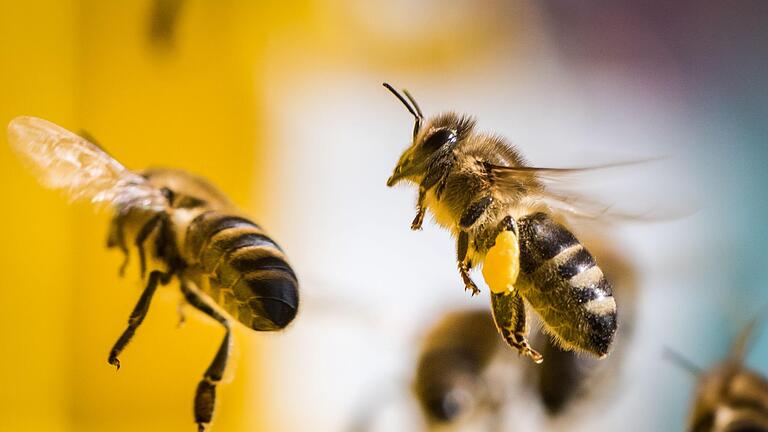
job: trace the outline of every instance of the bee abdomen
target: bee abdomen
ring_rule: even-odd
[[[518,222],[520,237],[520,260],[521,272],[531,281],[532,289],[521,289],[521,293],[538,312],[549,328],[564,346],[588,351],[600,356],[607,355],[617,327],[616,306],[610,283],[605,277],[592,256],[565,227],[556,223],[543,212],[521,218]]]
[[[255,330],[266,331],[285,327],[295,317],[298,305],[298,282],[295,274],[279,246],[256,225],[247,219],[208,212],[197,217],[189,227],[187,237],[187,253],[194,258],[194,263],[198,265],[211,277],[210,294],[223,308],[242,323]]]

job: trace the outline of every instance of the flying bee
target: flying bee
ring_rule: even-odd
[[[552,214],[556,205],[576,215],[589,215],[589,211],[576,210],[571,198],[549,189],[544,182],[588,169],[539,168],[527,166],[521,154],[501,137],[477,132],[474,118],[450,112],[425,119],[418,105],[408,92],[404,91],[407,100],[386,82],[385,87],[395,95],[415,118],[411,145],[404,151],[387,183],[390,187],[404,180],[418,186],[417,212],[410,229],[420,230],[427,208],[433,215],[436,223],[448,229],[457,238],[457,267],[466,289],[475,294],[480,292],[468,273],[474,266],[483,265],[484,276],[490,288],[494,320],[501,335],[510,346],[537,363],[543,360],[542,355],[531,347],[527,338],[527,323],[524,299],[541,316],[546,330],[563,348],[588,352],[602,358],[608,354],[617,328],[616,305],[610,284],[590,253],[563,224],[556,221]]]
[[[733,345],[728,356],[724,361],[707,371],[703,372],[685,359],[676,354],[674,358],[687,369],[698,376],[698,383],[688,423],[688,430],[692,432],[768,432],[768,380],[757,372],[747,367],[744,363],[748,342],[757,320],[755,318],[742,330]]]
[[[119,356],[145,318],[157,287],[178,280],[185,301],[196,309],[216,320],[225,328],[225,336],[214,358],[197,387],[194,402],[194,413],[199,431],[204,431],[212,419],[215,403],[216,385],[221,381],[228,360],[232,319],[255,331],[274,331],[286,327],[296,316],[298,305],[298,284],[296,276],[281,248],[259,226],[240,214],[223,194],[201,177],[177,170],[157,169],[136,173],[127,169],[98,146],[50,122],[35,117],[17,117],[8,126],[9,143],[34,172],[41,183],[50,188],[64,190],[71,200],[84,200],[111,206],[114,211],[107,246],[119,248],[126,256],[121,271],[127,263],[131,246],[137,248],[141,275],[147,283],[129,319],[127,327],[109,352],[108,362],[120,369]]]

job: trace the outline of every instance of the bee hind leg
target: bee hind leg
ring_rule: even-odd
[[[472,280],[469,273],[472,266],[471,262],[466,259],[468,250],[469,240],[468,233],[463,231],[459,233],[457,244],[457,255],[458,269],[465,286],[465,291],[467,290],[471,291],[471,295],[473,296],[480,293],[480,290]]]
[[[518,292],[514,291],[509,291],[504,293],[491,293],[492,308],[494,321],[500,334],[508,345],[517,350],[522,355],[524,355],[537,364],[543,362],[543,356],[531,347],[527,338],[527,328],[525,307],[522,298]]]
[[[128,326],[117,340],[110,352],[108,360],[109,363],[119,369],[120,367],[119,355],[130,341],[134,335],[136,330],[141,324],[145,318],[148,311],[153,296],[159,283],[166,284],[170,281],[171,274],[168,274],[157,271],[150,272],[148,283],[134,308],[128,320]]]
[[[197,387],[194,402],[194,413],[199,432],[205,431],[212,419],[215,406],[216,387],[222,380],[229,355],[231,332],[229,321],[192,290],[182,281],[181,288],[186,301],[195,308],[212,318],[224,326],[226,332],[223,340],[214,358]]]

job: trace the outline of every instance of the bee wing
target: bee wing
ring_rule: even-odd
[[[653,221],[672,219],[691,214],[691,210],[682,208],[674,209],[665,203],[661,209],[652,207],[653,203],[649,200],[642,202],[640,191],[611,191],[607,194],[590,194],[590,189],[594,193],[602,186],[624,186],[627,176],[615,176],[616,171],[624,173],[623,168],[647,164],[659,159],[648,159],[586,167],[568,168],[490,166],[489,170],[493,183],[503,190],[518,194],[523,190],[527,191],[531,198],[548,206],[550,210],[561,213],[568,219],[588,222],[593,219],[602,222]],[[587,178],[593,174],[599,174],[600,185],[589,185]],[[640,187],[646,188],[651,187],[651,183],[647,182]],[[686,204],[680,202],[674,206],[678,207]],[[613,176],[608,175],[609,170],[614,172]],[[654,189],[654,197],[658,195]]]
[[[71,201],[86,200],[96,204],[100,203],[118,205],[129,203],[151,209],[162,210],[166,202],[161,192],[148,184],[145,178],[127,169],[95,144],[51,122],[36,117],[17,117],[11,121],[8,127],[8,138],[11,146],[43,185],[49,188],[63,190]]]

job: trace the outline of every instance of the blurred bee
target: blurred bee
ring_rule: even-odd
[[[745,366],[744,362],[749,338],[756,321],[754,320],[741,331],[732,348],[728,357],[721,363],[704,373],[684,359],[676,357],[687,369],[695,372],[698,376],[698,383],[688,424],[688,430],[692,432],[768,432],[768,379]]]
[[[468,274],[473,267],[482,264],[501,238],[505,248],[497,254],[518,255],[507,259],[519,266],[519,272],[502,280],[501,289],[486,278],[491,288],[491,300],[495,323],[504,340],[513,348],[539,364],[544,357],[528,343],[525,299],[542,318],[546,330],[564,349],[584,351],[602,358],[608,354],[617,328],[616,306],[611,286],[593,257],[567,228],[553,219],[552,210],[558,204],[565,210],[577,215],[586,215],[574,208],[573,196],[565,196],[545,187],[545,182],[587,169],[536,168],[527,166],[521,154],[501,137],[476,132],[474,118],[450,112],[425,120],[418,105],[408,92],[404,92],[407,100],[386,82],[385,87],[395,95],[415,118],[411,145],[401,156],[387,185],[392,186],[404,180],[418,186],[417,214],[410,226],[414,231],[421,228],[426,209],[430,210],[438,224],[450,230],[457,239],[457,267],[466,289],[475,294],[480,292]]]
[[[492,321],[486,310],[470,309],[450,312],[440,319],[427,333],[419,354],[413,386],[413,390],[421,409],[430,425],[453,423],[464,414],[483,407],[489,408],[493,406],[492,388],[483,379],[484,372],[495,356],[500,346]]]
[[[108,362],[120,369],[118,357],[146,316],[156,288],[177,279],[186,302],[218,322],[225,328],[225,336],[212,362],[197,387],[194,403],[194,415],[200,431],[205,431],[213,416],[216,385],[221,381],[228,359],[232,318],[255,331],[272,331],[284,328],[294,319],[298,306],[298,281],[281,248],[256,224],[241,216],[225,196],[204,179],[182,171],[163,169],[154,169],[136,173],[127,169],[96,145],[50,122],[35,117],[17,117],[8,126],[9,142],[45,187],[64,190],[71,200],[87,200],[93,203],[111,205],[114,210],[107,246],[119,248],[125,255],[122,273],[129,259],[129,244],[138,250],[141,278],[146,280],[146,286],[130,316],[127,327],[109,353]]]
[[[182,10],[186,0],[153,0],[152,7],[149,16],[149,41],[157,47],[170,48],[174,43]]]

